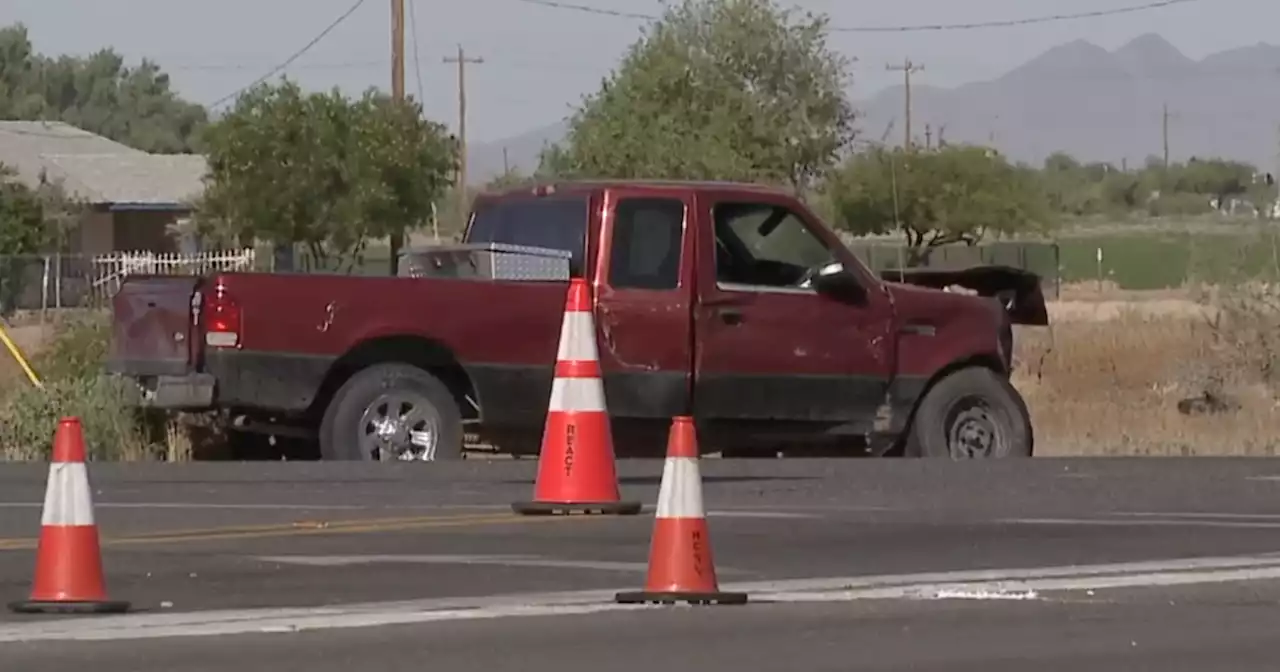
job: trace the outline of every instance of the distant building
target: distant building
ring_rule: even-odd
[[[200,155],[155,155],[135,149],[61,122],[22,121],[0,121],[0,162],[16,171],[20,180],[35,189],[43,182],[61,183],[70,195],[87,203],[89,210],[69,239],[70,253],[95,255],[121,251],[179,252],[179,243],[169,232],[169,226],[191,213],[190,201],[202,192],[207,160]]]

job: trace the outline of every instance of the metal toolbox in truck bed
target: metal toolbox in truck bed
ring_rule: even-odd
[[[570,276],[571,253],[563,250],[496,243],[476,243],[433,246],[403,252],[398,261],[398,275],[404,277],[431,278],[467,278],[497,280],[541,281],[567,281]]]

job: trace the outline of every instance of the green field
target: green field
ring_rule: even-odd
[[[1178,287],[1189,281],[1213,283],[1229,283],[1258,278],[1275,278],[1280,264],[1280,237],[1275,230],[1243,226],[1236,230],[1207,232],[1201,231],[1153,231],[1064,237],[1058,240],[1061,281],[1067,283],[1098,280],[1097,249],[1102,248],[1103,258],[1101,271],[1103,279],[1116,283],[1122,289],[1140,290]]]

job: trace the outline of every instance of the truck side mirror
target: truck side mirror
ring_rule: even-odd
[[[818,293],[827,295],[840,300],[855,303],[861,303],[866,297],[865,289],[855,276],[843,269],[833,272],[820,274],[813,277],[812,286]]]

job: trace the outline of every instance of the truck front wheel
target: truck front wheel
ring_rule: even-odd
[[[1030,457],[1033,452],[1033,432],[1027,408],[1019,393],[1004,377],[985,367],[970,367],[953,372],[932,386],[918,406],[905,446],[905,454],[909,457],[950,458],[955,460]]]
[[[323,459],[372,461],[417,460],[426,461],[459,459],[462,453],[463,431],[461,415],[454,396],[440,380],[426,371],[407,364],[390,363],[374,365],[358,371],[340,387],[326,409],[320,428],[320,451]]]

